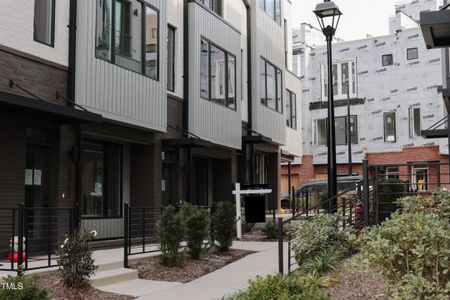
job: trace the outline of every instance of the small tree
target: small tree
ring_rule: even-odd
[[[163,211],[162,215],[160,219],[157,223],[157,232],[161,250],[162,253],[161,258],[161,264],[171,267],[178,266],[182,266],[184,261],[184,254],[179,252],[181,242],[183,241],[185,234],[185,225],[183,221],[182,215],[179,211],[178,214],[173,206],[167,206]]]
[[[186,236],[187,246],[193,259],[199,259],[202,251],[202,247],[203,241],[208,232],[209,216],[206,210],[200,208],[192,207],[189,203],[185,203],[182,207],[182,213],[183,217],[186,227]]]
[[[232,240],[235,230],[235,218],[234,207],[231,202],[218,202],[216,208],[213,218],[213,239],[218,242],[218,247],[220,251],[228,251],[232,244]]]
[[[58,261],[59,267],[59,271],[63,278],[65,284],[71,287],[79,288],[87,284],[88,278],[95,273],[97,266],[94,265],[94,259],[92,258],[92,254],[87,243],[97,235],[96,231],[87,232],[85,231],[77,231],[66,238],[59,250],[59,257]]]

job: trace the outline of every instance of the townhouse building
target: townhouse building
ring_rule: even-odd
[[[177,205],[186,201],[201,206],[212,206],[215,202],[232,200],[233,183],[266,184],[274,191],[267,201],[267,208],[277,208],[279,204],[281,162],[290,162],[302,155],[301,132],[301,82],[292,72],[292,24],[289,0],[263,1],[252,0],[232,1],[210,0],[81,0],[59,1],[54,0],[8,1],[0,12],[0,136],[1,142],[0,179],[0,212],[11,219],[12,209],[23,203],[28,214],[25,223],[36,224],[51,217],[53,225],[62,237],[75,222],[87,230],[98,230],[98,240],[119,241],[124,235],[124,205],[155,208],[154,214],[144,218],[154,218],[165,204]],[[27,230],[36,232],[34,237],[45,239],[48,226],[30,225]],[[72,208],[69,215],[62,215],[63,209]],[[56,245],[57,239],[46,239]]]
[[[349,151],[348,146],[349,134],[351,142],[351,159],[353,163],[353,173],[362,176],[362,160],[367,158],[370,164],[384,164],[430,162],[448,161],[448,140],[437,137],[427,139],[421,133],[439,122],[446,116],[442,101],[442,67],[441,50],[427,50],[419,25],[419,11],[438,9],[443,1],[415,0],[396,5],[396,15],[389,20],[390,28],[390,35],[373,37],[347,42],[336,39],[333,48],[333,76],[338,173],[342,175],[348,174]],[[305,153],[301,165],[296,166],[302,175],[300,185],[315,179],[326,179],[327,169],[326,127],[327,121],[327,102],[326,49],[322,33],[313,26],[303,23],[294,35],[294,60],[295,72],[302,78],[303,88],[303,109],[308,112],[303,119],[303,144]],[[410,179],[412,186],[422,179],[428,182],[429,169],[416,166]],[[393,167],[384,171],[395,176],[400,172],[399,168]],[[350,115],[346,112],[349,105]],[[347,126],[350,117],[349,131]]]

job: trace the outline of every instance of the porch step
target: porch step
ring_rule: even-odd
[[[116,283],[128,281],[138,279],[138,271],[133,269],[119,268],[103,271],[98,271],[89,281],[92,287],[98,287],[115,284]]]

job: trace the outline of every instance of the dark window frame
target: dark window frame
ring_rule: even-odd
[[[410,60],[415,60],[419,58],[419,54],[418,47],[412,47],[414,48],[409,48],[405,51],[408,51],[406,52],[407,54],[407,58],[408,62]],[[415,57],[410,57],[410,51],[412,50],[416,50],[417,56]]]
[[[208,46],[208,99],[201,95],[201,76],[199,81],[200,87],[200,98],[211,102],[234,111],[237,111],[237,85],[236,87],[237,81],[237,56],[203,36],[201,36],[200,41],[200,46],[203,40]],[[215,47],[225,53],[225,105],[223,105],[217,101],[213,101],[211,97],[211,83],[212,85],[211,76],[211,46]],[[234,107],[230,107],[228,82],[229,68],[228,63],[229,61],[228,57],[233,56],[235,62],[234,67],[234,80],[235,94]],[[201,61],[201,45],[200,47],[200,63]]]
[[[169,32],[173,31],[172,55],[173,53],[172,62],[172,63],[169,67],[169,57],[167,60],[168,68],[167,72],[168,76],[167,83],[167,90],[171,92],[175,92],[176,84],[175,80],[176,52],[176,27],[170,24],[168,24],[167,29],[167,53],[169,53]],[[170,68],[172,70],[172,74],[171,79],[172,86],[169,86],[169,70]]]
[[[265,69],[264,73],[265,77],[265,94],[264,101],[261,101],[261,104],[269,109],[278,113],[283,114],[284,109],[283,108],[284,103],[283,82],[283,71],[274,64],[269,61],[262,56],[260,56],[260,66],[261,64],[261,60],[265,62]],[[267,103],[268,86],[267,75],[267,65],[271,65],[275,70],[275,109],[270,108]],[[279,71],[281,75],[281,84],[280,88],[281,90],[280,97],[281,95],[280,104],[278,107],[278,77],[277,75]],[[280,106],[280,111],[279,109]]]
[[[36,16],[34,16],[33,25],[33,41],[37,42],[44,45],[54,48],[55,44],[55,18],[56,0],[51,0],[52,2],[52,14],[51,19],[52,17],[51,24],[51,42],[49,43],[47,43],[43,41],[37,39],[36,31],[36,27],[35,20]],[[34,12],[37,1],[36,0],[34,2]]]
[[[161,18],[160,13],[160,9],[145,1],[139,0],[133,0],[141,4],[141,53],[142,51],[141,60],[141,71],[139,72],[136,71],[117,64],[116,63],[115,54],[116,56],[115,45],[116,40],[115,36],[116,2],[120,0],[111,0],[111,34],[110,32],[111,50],[110,59],[103,57],[97,56],[96,45],[95,48],[95,58],[105,61],[125,70],[141,75],[145,77],[156,81],[160,81],[160,75],[161,67],[160,69],[161,45],[161,23],[160,25]],[[157,60],[156,64],[157,72],[156,77],[148,76],[146,73],[146,69],[145,65],[146,61],[145,57],[146,55],[146,21],[145,17],[146,15],[145,10],[146,6],[155,11],[157,15],[157,48],[156,46],[157,53]],[[96,13],[95,27],[97,26],[98,18],[98,14]],[[97,0],[95,0],[96,6],[97,10]]]
[[[385,112],[383,115],[383,120],[384,138],[384,142],[393,143],[395,143],[397,140],[396,120],[396,113],[394,112]],[[389,141],[387,140],[386,129],[386,119],[388,115],[393,115],[393,119],[394,135],[394,139],[393,141]]]
[[[288,89],[286,89],[289,98],[287,99],[286,100],[286,104],[289,103],[289,110],[286,109],[286,112],[289,113],[289,118],[286,119],[287,123],[287,127],[293,129],[293,130],[297,130],[298,126],[297,121],[297,105],[296,101],[297,97],[295,93],[292,91]],[[292,104],[295,103],[294,105]]]
[[[282,0],[273,0],[274,2],[274,8],[273,6],[274,12],[274,17],[270,16],[267,11],[267,0],[262,0],[264,4],[264,9],[259,3],[258,5],[259,9],[263,10],[266,15],[270,17],[270,19],[271,19],[280,26],[282,26]],[[279,9],[280,14],[277,18],[277,11]]]
[[[382,55],[382,66],[389,66],[393,65],[393,54],[384,54],[386,55]],[[386,64],[385,65],[385,61],[384,58],[386,57],[390,57],[391,59],[390,63]]]

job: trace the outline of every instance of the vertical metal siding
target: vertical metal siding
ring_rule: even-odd
[[[282,90],[285,91],[286,71],[284,71],[284,37],[284,33],[283,22],[280,26],[263,11],[259,7],[258,0],[253,0],[252,3],[252,45],[254,45],[252,59],[252,64],[253,68],[252,73],[252,87],[254,96],[252,100],[252,128],[259,133],[272,138],[274,142],[282,145],[285,144],[286,136],[284,109],[282,114],[263,106],[260,101],[260,60],[261,56],[277,66],[283,73],[283,79]],[[282,21],[284,14],[284,5],[282,0]],[[283,107],[285,102],[283,94]]]
[[[165,60],[167,23],[166,18],[166,0],[145,0],[159,9],[159,82],[134,72],[95,57],[96,11],[96,1],[90,0],[79,0],[78,5],[77,36],[76,71],[76,102],[87,107],[109,119],[123,123],[159,131],[165,132],[167,121],[166,73],[167,65]]]
[[[286,135],[286,144],[282,149],[287,151],[295,155],[300,157],[303,155],[302,122],[302,87],[300,79],[295,76],[289,72],[285,72],[285,85],[284,96],[286,101],[286,88],[296,94],[297,122],[297,129],[295,130],[286,126],[286,122],[285,121]],[[283,107],[286,107],[286,102],[285,102]]]
[[[189,59],[190,63],[189,76],[189,130],[206,140],[228,147],[237,149],[241,149],[241,103],[240,99],[241,91],[240,86],[241,74],[240,69],[242,64],[240,55],[241,49],[241,38],[240,33],[235,30],[199,5],[194,3],[189,3],[189,38],[190,44]],[[200,49],[202,36],[236,56],[236,110],[232,110],[223,106],[201,98],[200,95]]]

